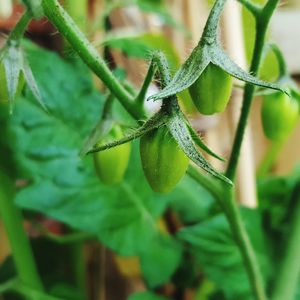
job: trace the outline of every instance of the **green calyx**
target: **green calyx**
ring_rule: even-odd
[[[208,65],[212,64],[218,67],[228,74],[242,81],[255,85],[267,88],[269,88],[286,92],[282,87],[277,84],[268,83],[257,78],[249,74],[233,62],[224,51],[218,41],[218,23],[226,0],[216,0],[213,9],[212,9],[200,41],[199,42],[192,52],[190,56],[177,72],[174,77],[165,88],[164,88],[158,93],[150,97],[149,99],[154,100],[165,99],[186,89],[192,86],[204,72]]]
[[[0,102],[9,102],[10,113],[12,113],[15,100],[20,94],[23,88],[25,83],[26,83],[28,87],[41,106],[46,110],[47,110],[45,105],[43,101],[33,74],[29,65],[27,61],[23,50],[18,41],[8,40],[7,44],[1,49],[0,56],[0,85],[1,89],[0,94]]]
[[[233,183],[223,175],[214,169],[198,150],[198,146],[204,151],[216,158],[222,160],[224,160],[207,147],[192,127],[180,109],[176,96],[172,96],[164,101],[160,110],[146,121],[143,125],[124,137],[102,145],[96,145],[85,153],[88,154],[106,150],[123,144],[140,137],[143,139],[143,136],[151,136],[152,133],[157,131],[162,127],[166,128],[179,149],[192,161],[199,167],[206,171],[209,174],[225,182],[230,185]],[[156,65],[163,86],[166,86],[171,79],[166,59],[161,52],[153,54],[152,63]]]
[[[0,63],[0,102],[3,103],[10,103],[19,97],[22,91],[25,82],[23,73],[20,72],[17,76],[18,76],[15,80],[15,81],[14,85],[16,84],[16,86],[10,86],[12,82],[9,82],[7,76],[6,69],[4,63]]]
[[[224,111],[226,107],[230,97],[232,89],[232,77],[227,73],[217,66],[211,63],[206,67],[206,68],[198,79],[189,87],[189,91],[193,101],[199,112],[205,115],[211,115],[215,113],[219,113]]]

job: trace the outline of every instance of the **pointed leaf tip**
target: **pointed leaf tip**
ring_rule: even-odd
[[[233,186],[233,182],[225,176],[214,169],[211,165],[202,155],[197,149],[195,144],[192,138],[188,127],[185,121],[180,118],[175,112],[169,120],[167,124],[169,130],[172,135],[177,142],[179,146],[182,150],[197,166],[201,168],[208,173],[213,176],[232,186]]]

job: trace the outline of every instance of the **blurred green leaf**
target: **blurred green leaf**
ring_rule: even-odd
[[[264,178],[260,178],[258,182],[258,195],[260,203],[261,210],[264,212],[264,216],[266,220],[266,224],[272,231],[284,233],[289,225],[289,215],[293,209],[293,203],[290,203],[292,193],[296,185],[300,180],[300,165],[298,165],[289,176],[271,176]]]
[[[102,16],[102,20],[108,17],[114,9],[119,8],[131,6],[136,6],[142,11],[146,13],[150,13],[155,15],[160,18],[160,21],[165,24],[169,25],[177,29],[183,31],[187,35],[187,31],[183,24],[174,19],[174,17],[170,14],[168,9],[165,4],[165,1],[159,0],[115,0],[113,1],[109,0],[106,5],[105,10]]]
[[[81,300],[85,299],[84,295],[83,295],[82,291],[79,290],[71,286],[66,283],[58,283],[52,287],[50,291],[51,295],[67,300],[67,299],[74,300]]]
[[[251,299],[251,291],[240,253],[232,236],[228,223],[223,215],[218,215],[209,220],[190,227],[183,228],[178,235],[183,241],[187,242],[204,272],[208,277],[213,282],[224,291],[228,299]],[[265,276],[268,277],[271,271],[266,251],[266,247],[262,230],[259,211],[242,209],[243,219],[257,254],[260,263],[261,269]]]
[[[156,238],[150,241],[151,248],[143,250],[140,256],[141,268],[144,274],[148,274],[147,278],[147,282],[150,288],[155,287],[159,285],[163,282],[167,282],[172,275],[175,271],[181,260],[182,248],[181,244],[177,241],[169,236],[165,236],[161,235],[159,239]],[[160,267],[160,272],[157,272],[157,265],[161,266]]]
[[[16,198],[17,204],[23,208],[43,213],[72,227],[98,236],[101,242],[121,255],[138,255],[141,259],[145,278],[152,286],[166,283],[179,264],[181,255],[181,247],[178,242],[162,233],[158,221],[171,201],[187,200],[191,195],[186,187],[194,188],[198,185],[188,177],[181,181],[173,193],[166,195],[154,194],[144,177],[140,163],[139,152],[135,143],[130,163],[123,183],[111,187],[105,186],[99,180],[95,173],[91,156],[81,160],[78,153],[83,141],[97,121],[101,112],[103,97],[94,89],[89,71],[84,66],[75,62],[69,63],[64,61],[56,54],[27,45],[27,54],[43,98],[50,112],[45,112],[35,101],[32,93],[28,92],[19,102],[14,115],[8,124],[7,138],[3,143],[8,142],[10,149],[15,149],[13,156],[21,177],[29,180],[29,185],[19,191]],[[161,264],[153,264],[153,260],[158,259],[158,250],[165,259]]]
[[[16,272],[15,267],[12,256],[9,256],[1,263],[0,268],[0,284],[4,283],[13,278],[16,276]]]
[[[176,50],[169,39],[164,35],[160,33],[151,33],[143,32],[141,33],[125,32],[116,33],[107,35],[103,43],[105,45],[122,50],[125,53],[130,56],[135,57],[150,59],[151,57],[151,52],[159,50],[163,51],[166,55],[171,66],[171,68],[177,68],[180,63],[180,59],[178,54]]]
[[[185,177],[183,180],[185,183],[182,187],[182,189],[185,189],[185,192],[188,196],[185,202],[180,198],[172,198],[170,206],[176,214],[177,213],[180,218],[185,224],[198,223],[206,219],[212,215],[214,211],[215,201],[213,197],[206,189],[199,185],[195,187],[193,183]]]

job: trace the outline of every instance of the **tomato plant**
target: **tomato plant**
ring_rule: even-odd
[[[219,23],[227,0],[214,0],[200,39],[183,64],[175,44],[167,38],[162,29],[178,31],[188,40],[188,30],[173,17],[167,1],[103,1],[104,10],[99,13],[95,1],[22,0],[20,6],[22,15],[5,38],[0,54],[0,242],[5,243],[2,231],[6,233],[10,251],[3,254],[0,246],[0,296],[5,300],[21,299],[70,300],[98,299],[161,300],[223,300],[227,299],[290,300],[299,299],[300,247],[300,168],[295,166],[288,175],[276,175],[273,170],[279,154],[299,119],[300,90],[292,78],[279,47],[268,41],[271,17],[278,5],[278,0],[255,1],[245,0],[238,1],[251,16],[251,44],[246,50],[251,62],[248,71],[238,66],[223,47]],[[257,174],[257,186],[244,188],[254,173],[237,172],[239,164],[245,164],[240,155],[247,125],[257,96],[263,96],[262,114],[263,128],[270,146]],[[222,131],[217,138],[226,146],[211,150],[209,122],[221,119],[220,127],[227,127],[226,120],[234,117],[227,108],[228,101],[237,94],[236,89],[243,95],[237,128],[232,128],[233,139]],[[133,14],[154,14],[156,24],[163,24],[161,32],[136,32],[115,31],[120,11],[133,18]],[[27,37],[44,38],[44,34],[34,33],[35,24],[51,23],[55,29],[40,43],[56,50],[43,49]],[[260,79],[260,74],[271,74],[266,61],[270,54],[280,73],[275,83]],[[241,192],[247,196],[258,195],[257,207],[245,208],[241,203]],[[209,115],[222,112],[226,117],[203,118],[200,114]],[[90,39],[101,36],[101,51],[96,47],[99,43]],[[200,113],[190,109],[192,100]],[[140,64],[148,66],[146,73]],[[257,142],[255,137],[253,143],[256,150]]]

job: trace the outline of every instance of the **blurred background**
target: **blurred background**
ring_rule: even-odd
[[[139,87],[146,73],[148,64],[147,59],[151,50],[159,48],[165,52],[171,63],[171,67],[174,72],[198,42],[211,5],[210,1],[200,0],[148,0],[141,1],[67,0],[61,2],[93,44],[98,48],[111,68],[117,66],[125,71],[128,79],[134,86]],[[92,243],[85,247],[84,255],[89,282],[89,299],[98,299],[119,300],[126,299],[127,295],[145,288],[144,282],[140,278],[139,264],[136,258],[121,258],[99,245]],[[256,208],[255,173],[270,146],[270,142],[264,137],[260,118],[261,100],[259,96],[254,102],[250,123],[244,145],[238,176],[239,198],[243,205]],[[300,82],[300,0],[286,0],[281,3],[272,20],[269,39],[277,43],[283,52],[290,71],[296,81]],[[196,113],[191,105],[186,105],[185,110],[196,129],[203,136],[210,147],[223,156],[228,157],[239,112],[242,93],[240,87],[235,87],[229,109],[220,115],[205,117]],[[223,15],[221,29],[222,42],[228,53],[241,67],[248,68],[254,36],[253,19],[236,1],[229,0]],[[56,30],[46,19],[31,22],[25,37],[42,47],[59,53],[66,58],[76,56]],[[272,170],[274,174],[285,175],[290,173],[300,157],[300,123],[285,144]],[[0,0],[0,45],[4,43],[5,37],[15,25],[22,13],[23,6],[16,1],[8,2],[4,8],[4,0]],[[265,62],[266,66],[261,77],[268,80],[276,80],[278,73],[278,66],[271,53]],[[0,223],[0,263],[5,261],[10,251],[4,230]],[[41,216],[40,222],[53,234],[62,232],[63,224]],[[185,291],[185,300],[192,299],[193,291]],[[28,231],[33,237],[36,231],[28,224]],[[164,293],[172,290],[172,286],[163,286]],[[103,87],[95,77],[95,83],[100,91]],[[220,164],[213,159],[212,163],[218,168],[223,168]],[[152,85],[149,93],[155,92],[156,86]],[[148,103],[149,109],[154,107],[154,103]],[[264,0],[256,0],[263,4]]]

